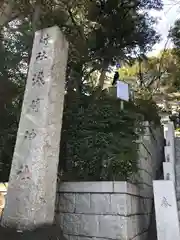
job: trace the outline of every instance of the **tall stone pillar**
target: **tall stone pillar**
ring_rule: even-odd
[[[65,89],[65,76],[68,52],[68,44],[58,27],[52,27],[36,32],[33,47],[27,82],[22,110],[11,170],[5,208],[2,220],[2,225],[10,226],[12,225],[18,228],[23,229],[30,228],[37,225],[45,223],[52,223],[54,218],[54,211],[56,192],[56,186],[58,162],[59,156],[60,138],[62,122],[63,108]]]

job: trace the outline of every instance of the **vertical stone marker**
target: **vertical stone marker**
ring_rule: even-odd
[[[170,162],[163,162],[163,168],[164,180],[170,180],[174,182],[175,185],[175,174],[174,165]]]
[[[8,226],[13,225],[21,229],[30,228],[43,223],[52,223],[54,218],[54,209],[56,193],[56,185],[59,154],[60,138],[62,121],[65,87],[65,78],[68,50],[68,44],[58,27],[52,27],[36,32],[33,47],[27,82],[21,116],[11,170],[5,208],[2,220],[2,225]]]
[[[155,207],[156,218],[157,234],[158,240],[179,240],[180,238],[180,232],[178,214],[176,198],[174,183],[173,181],[158,180],[153,182],[154,195]]]
[[[175,139],[174,130],[174,126],[173,122],[169,122],[166,126],[167,126],[166,137],[166,145],[171,147],[171,153],[173,157],[173,160],[172,158],[173,162],[171,163],[175,164]]]

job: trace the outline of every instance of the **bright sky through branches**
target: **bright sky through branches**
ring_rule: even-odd
[[[169,29],[173,26],[176,19],[180,18],[180,0],[163,0],[164,6],[164,7],[163,11],[160,12],[152,11],[151,14],[159,19],[158,22],[158,24],[156,26],[157,31],[161,34],[162,38],[161,42],[160,43],[155,45],[152,52],[149,53],[150,56],[155,55],[161,50],[163,50],[167,39]],[[169,40],[167,47],[172,47],[172,44]]]

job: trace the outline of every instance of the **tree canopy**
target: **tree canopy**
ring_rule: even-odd
[[[11,9],[11,14],[7,15],[8,19],[5,23],[5,25],[13,19],[20,19],[21,23],[28,18],[33,36],[33,30],[54,25],[55,24],[59,26],[66,36],[70,44],[69,61],[68,65],[69,69],[68,74],[69,79],[68,84],[69,88],[76,88],[81,91],[83,87],[82,81],[87,79],[92,72],[99,69],[102,73],[99,79],[99,84],[102,89],[104,82],[104,77],[103,73],[107,70],[109,64],[114,64],[120,60],[128,60],[134,53],[138,54],[146,51],[151,48],[154,43],[156,43],[159,38],[153,26],[155,20],[148,15],[148,10],[153,9],[158,10],[162,8],[162,2],[159,0],[134,0],[130,1],[118,0],[94,0],[68,1],[64,0],[58,1],[51,1],[47,0],[41,1],[26,1],[20,0],[16,2],[8,0],[5,8]]]
[[[0,73],[0,161],[10,166],[20,114],[22,101],[31,51],[34,32],[39,29],[49,27],[55,25],[59,26],[69,42],[69,54],[67,70],[66,85],[67,92],[66,96],[65,107],[70,109],[74,101],[81,101],[81,98],[88,99],[84,97],[84,93],[97,97],[96,93],[102,91],[106,75],[110,65],[114,65],[120,61],[129,61],[135,57],[145,54],[159,40],[159,36],[154,27],[155,19],[149,15],[149,10],[153,9],[158,10],[162,9],[162,0],[134,0],[130,1],[122,0],[58,0],[29,1],[20,0],[14,1],[10,0],[6,0],[0,2],[0,29],[1,33],[0,52],[1,56]],[[94,80],[94,74],[98,71],[100,74],[95,79],[99,87],[97,90],[92,83]],[[64,129],[69,124],[64,117],[63,125]],[[3,170],[4,174],[2,178],[7,177],[8,168],[6,168],[7,172]],[[78,109],[72,111],[78,112]],[[78,104],[74,105],[78,108]]]

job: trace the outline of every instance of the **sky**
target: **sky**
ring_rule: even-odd
[[[158,18],[158,23],[155,27],[156,29],[160,34],[162,39],[160,43],[155,45],[153,49],[148,55],[152,56],[153,55],[157,55],[160,50],[164,49],[165,44],[167,40],[167,37],[169,29],[172,27],[176,19],[180,18],[180,0],[163,0],[164,6],[162,11],[152,11],[151,14],[152,15]],[[172,47],[172,44],[169,40],[168,45],[168,47]]]

